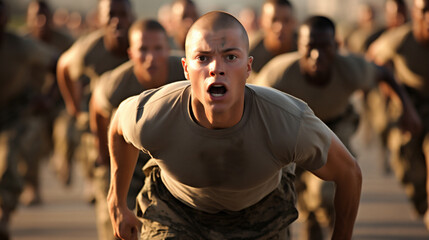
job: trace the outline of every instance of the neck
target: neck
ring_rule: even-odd
[[[429,37],[427,37],[423,36],[423,35],[420,31],[420,29],[416,28],[415,28],[413,32],[414,37],[417,42],[422,46],[426,48],[429,48]]]
[[[196,122],[201,126],[210,129],[223,129],[232,127],[240,122],[244,112],[244,96],[242,100],[236,104],[226,111],[218,111],[220,112],[213,111],[209,108],[205,108],[203,104],[198,100],[194,98],[191,99],[190,110],[193,117]]]

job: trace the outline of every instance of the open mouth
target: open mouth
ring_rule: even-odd
[[[211,96],[216,97],[220,97],[224,95],[227,91],[226,87],[222,85],[219,85],[215,84],[211,86],[210,86],[208,91]]]

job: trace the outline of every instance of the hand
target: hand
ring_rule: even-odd
[[[126,207],[115,207],[109,208],[110,216],[112,223],[113,228],[115,237],[119,239],[128,240],[138,240],[139,238],[140,231],[142,224],[134,214],[134,213]]]

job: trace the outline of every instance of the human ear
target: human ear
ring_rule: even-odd
[[[181,60],[183,69],[184,71],[184,75],[187,80],[189,80],[189,75],[187,65],[186,58],[182,58]]]

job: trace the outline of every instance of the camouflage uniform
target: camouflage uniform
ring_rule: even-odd
[[[2,218],[8,218],[8,216],[17,206],[19,196],[22,190],[22,179],[17,171],[17,165],[19,161],[32,162],[40,156],[40,148],[35,148],[40,142],[40,132],[36,132],[30,131],[32,120],[35,118],[34,111],[37,107],[37,98],[41,93],[41,87],[37,81],[33,81],[31,69],[37,69],[40,71],[47,71],[54,66],[55,53],[49,49],[33,41],[18,36],[12,33],[5,32],[0,47],[0,60],[3,64],[0,68],[0,165],[0,205],[2,214]]]
[[[109,218],[105,216],[106,203],[105,199],[98,199],[99,194],[96,193],[100,191],[104,192],[108,186],[98,180],[108,175],[109,167],[101,166],[96,166],[96,160],[98,156],[98,151],[95,142],[95,137],[89,128],[89,117],[88,113],[89,107],[89,100],[93,91],[98,83],[102,74],[117,67],[128,60],[127,55],[117,56],[110,52],[106,49],[103,40],[104,34],[104,30],[98,30],[80,38],[73,44],[71,48],[64,53],[69,57],[68,70],[72,80],[81,82],[84,86],[81,108],[83,111],[75,121],[77,130],[76,134],[79,141],[77,148],[74,153],[74,159],[78,159],[83,167],[84,174],[88,181],[94,184],[95,191],[94,196],[96,201],[97,223],[99,238],[104,240],[113,238],[113,232]]]
[[[359,121],[359,117],[350,102],[350,98],[355,91],[361,89],[368,89],[374,87],[376,82],[375,66],[367,62],[362,58],[351,55],[341,55],[337,54],[332,65],[333,65],[331,78],[328,84],[322,87],[315,86],[309,83],[306,80],[300,69],[299,59],[302,56],[297,52],[280,55],[268,62],[258,75],[254,82],[255,84],[267,86],[275,88],[283,92],[290,94],[303,100],[309,105],[317,116],[335,133],[348,149],[350,149],[350,138],[356,131]],[[324,182],[309,172],[297,167],[297,177],[295,182],[297,187],[298,197],[298,204],[300,212],[307,221],[308,226],[314,225],[314,232],[305,232],[311,236],[318,236],[313,239],[321,238],[320,226],[333,226],[334,218],[334,211],[333,200],[335,188],[333,182]]]
[[[423,130],[419,136],[414,136],[411,138],[410,134],[401,132],[398,127],[394,127],[389,131],[388,142],[388,146],[391,152],[393,170],[400,181],[404,184],[407,194],[412,202],[415,209],[420,215],[424,214],[427,208],[426,177],[426,166],[424,153],[428,154],[429,143],[429,69],[426,64],[429,57],[429,50],[421,45],[415,40],[412,29],[412,24],[410,23],[395,29],[388,31],[375,41],[371,49],[377,63],[384,64],[391,62],[393,63],[395,73],[399,81],[403,83],[405,88],[422,120],[423,126]],[[394,113],[401,112],[401,106],[394,105],[394,101],[390,107],[394,109]],[[393,114],[388,116],[390,121],[395,121],[398,114]]]

